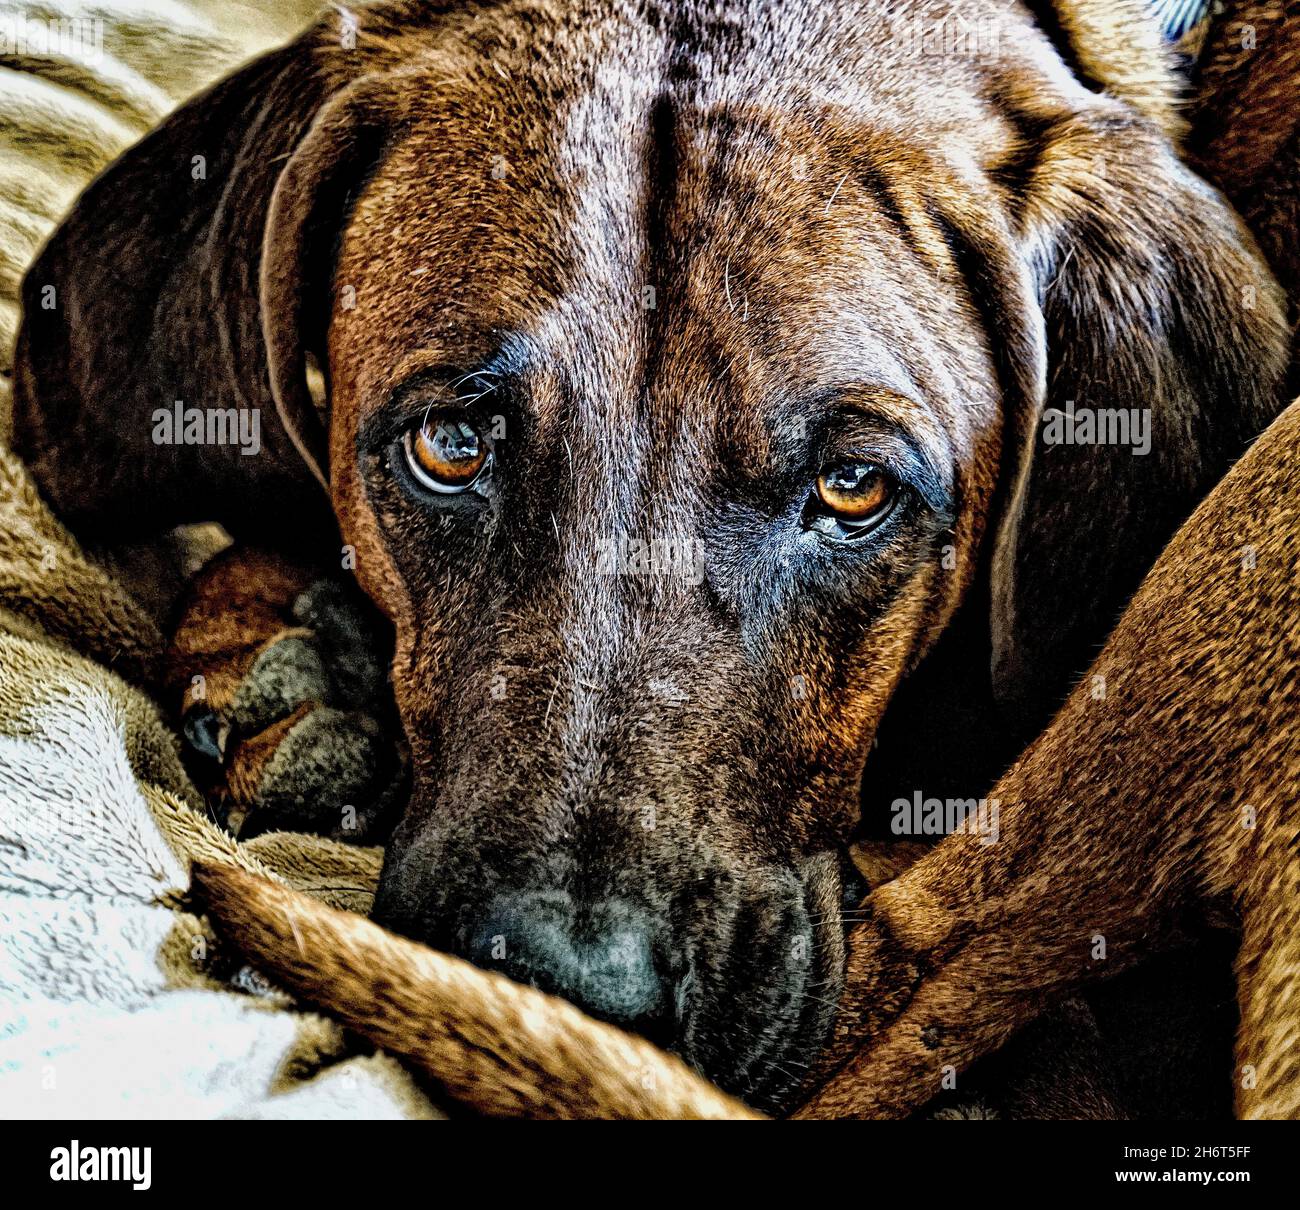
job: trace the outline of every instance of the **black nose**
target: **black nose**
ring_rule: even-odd
[[[648,913],[623,900],[607,900],[593,906],[577,907],[565,893],[528,891],[497,895],[471,932],[467,956],[478,965],[568,999],[592,1015],[652,1036],[660,1032],[671,1015],[669,988],[658,957],[657,934]]]

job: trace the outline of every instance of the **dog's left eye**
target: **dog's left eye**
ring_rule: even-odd
[[[850,540],[861,537],[877,528],[893,511],[899,495],[899,483],[886,471],[874,463],[852,462],[830,466],[819,475],[805,514],[805,524],[810,530],[837,540]]]
[[[429,490],[442,494],[463,493],[478,480],[488,462],[489,452],[487,441],[467,416],[457,413],[431,414],[406,432],[403,443],[407,465],[418,482]]]

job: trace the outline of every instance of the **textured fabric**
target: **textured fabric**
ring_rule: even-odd
[[[103,0],[0,0],[0,374],[9,375],[19,314],[17,296],[22,274],[47,235],[88,181],[126,147],[139,139],[175,106],[241,62],[295,33],[322,5],[315,0]],[[6,435],[7,403],[0,397],[0,439]]]
[[[350,1056],[336,1024],[299,1011],[221,954],[199,920],[179,909],[191,857],[232,861],[351,910],[368,911],[381,853],[300,834],[269,834],[241,846],[211,823],[179,760],[177,742],[139,686],[153,681],[163,645],[154,619],[121,585],[147,581],[117,576],[85,554],[41,502],[23,466],[0,445],[0,1117],[208,1118],[212,1117],[419,1118],[438,1115],[401,1066],[385,1056]],[[8,381],[21,275],[37,248],[89,178],[185,97],[259,50],[291,35],[316,5],[292,2],[258,7],[226,0],[11,3],[0,0],[0,368],[0,434],[7,430]],[[51,33],[50,18],[91,22]]]
[[[249,972],[230,967],[199,920],[178,908],[191,857],[231,861],[353,910],[369,909],[381,853],[302,834],[268,834],[241,846],[210,822],[179,761],[177,742],[147,697],[122,678],[147,673],[160,641],[152,623],[114,579],[86,559],[40,504],[20,463],[0,450],[0,1115],[36,1117],[429,1117],[436,1112],[400,1066],[385,1057],[348,1057],[337,1025],[290,1008],[280,995],[251,997],[238,989],[264,990]]]

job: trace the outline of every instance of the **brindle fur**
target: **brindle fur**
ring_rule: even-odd
[[[1300,320],[1300,244],[1295,237],[1300,228],[1300,108],[1294,103],[1300,82],[1300,6],[1293,0],[1283,3],[1230,0],[1211,27],[1199,61],[1192,114],[1193,130],[1186,149],[1192,163],[1229,198],[1258,239],[1261,249],[1288,295],[1293,329]],[[1300,394],[1300,360],[1293,360],[1288,393]]]
[[[931,57],[907,51],[925,5],[738,1],[394,4],[363,10],[354,48],[332,18],[184,108],[91,187],[29,274],[16,380],[15,444],[64,518],[100,536],[203,517],[292,543],[329,533],[330,511],[357,556],[357,578],[396,628],[393,684],[415,771],[412,799],[390,847],[375,915],[399,930],[460,951],[497,891],[523,885],[584,903],[626,899],[653,920],[679,992],[667,1041],[725,1087],[765,1107],[788,1099],[831,1028],[844,968],[840,878],[868,751],[891,695],[962,615],[963,707],[1003,743],[1038,730],[1175,527],[1276,412],[1288,341],[1280,294],[1241,223],[1175,155],[1163,100],[1127,102],[1081,83],[1027,9],[997,4],[997,54]],[[399,489],[391,457],[396,394],[444,368],[493,372],[504,427],[496,502],[479,513],[429,509]],[[880,541],[835,550],[803,539],[796,515],[822,457],[908,440],[920,454],[914,503]],[[263,409],[263,452],[151,445],[150,411],[173,401]],[[1152,409],[1152,453],[1102,446],[1041,451],[1038,417],[1065,405]],[[704,579],[596,575],[604,542],[619,534],[703,543]],[[326,370],[328,403],[320,409],[305,383],[309,355]]]

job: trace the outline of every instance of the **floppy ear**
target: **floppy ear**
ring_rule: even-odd
[[[1221,197],[1179,162],[1166,140],[1146,123],[1104,103],[1098,114],[1079,115],[1051,133],[1030,175],[1017,225],[1021,267],[1035,299],[1029,327],[1044,339],[1043,374],[1020,380],[1020,398],[1009,401],[1010,486],[991,564],[994,691],[1028,727],[1037,728],[1083,669],[1172,532],[1280,408],[1288,339],[1280,293],[1241,222]]]
[[[259,279],[262,332],[270,387],[284,431],[313,477],[328,491],[328,365],[326,339],[334,299],[333,276],[336,244],[354,191],[381,157],[389,132],[400,123],[400,89],[391,87],[401,76],[365,78],[337,93],[320,111],[284,165],[267,208]],[[324,399],[316,399],[306,386],[310,357],[323,376]]]
[[[322,322],[328,312],[328,259],[348,192],[342,178],[361,169],[359,146],[378,154],[372,126],[349,127],[356,117],[362,53],[339,51],[337,33],[323,26],[244,69],[183,107],[90,185],[28,273],[23,292],[25,316],[17,353],[13,442],[57,512],[82,536],[119,538],[188,521],[209,520],[292,533],[329,523],[321,439],[304,379],[304,320]],[[183,443],[173,420],[178,400],[183,408],[240,410],[223,443]]]

